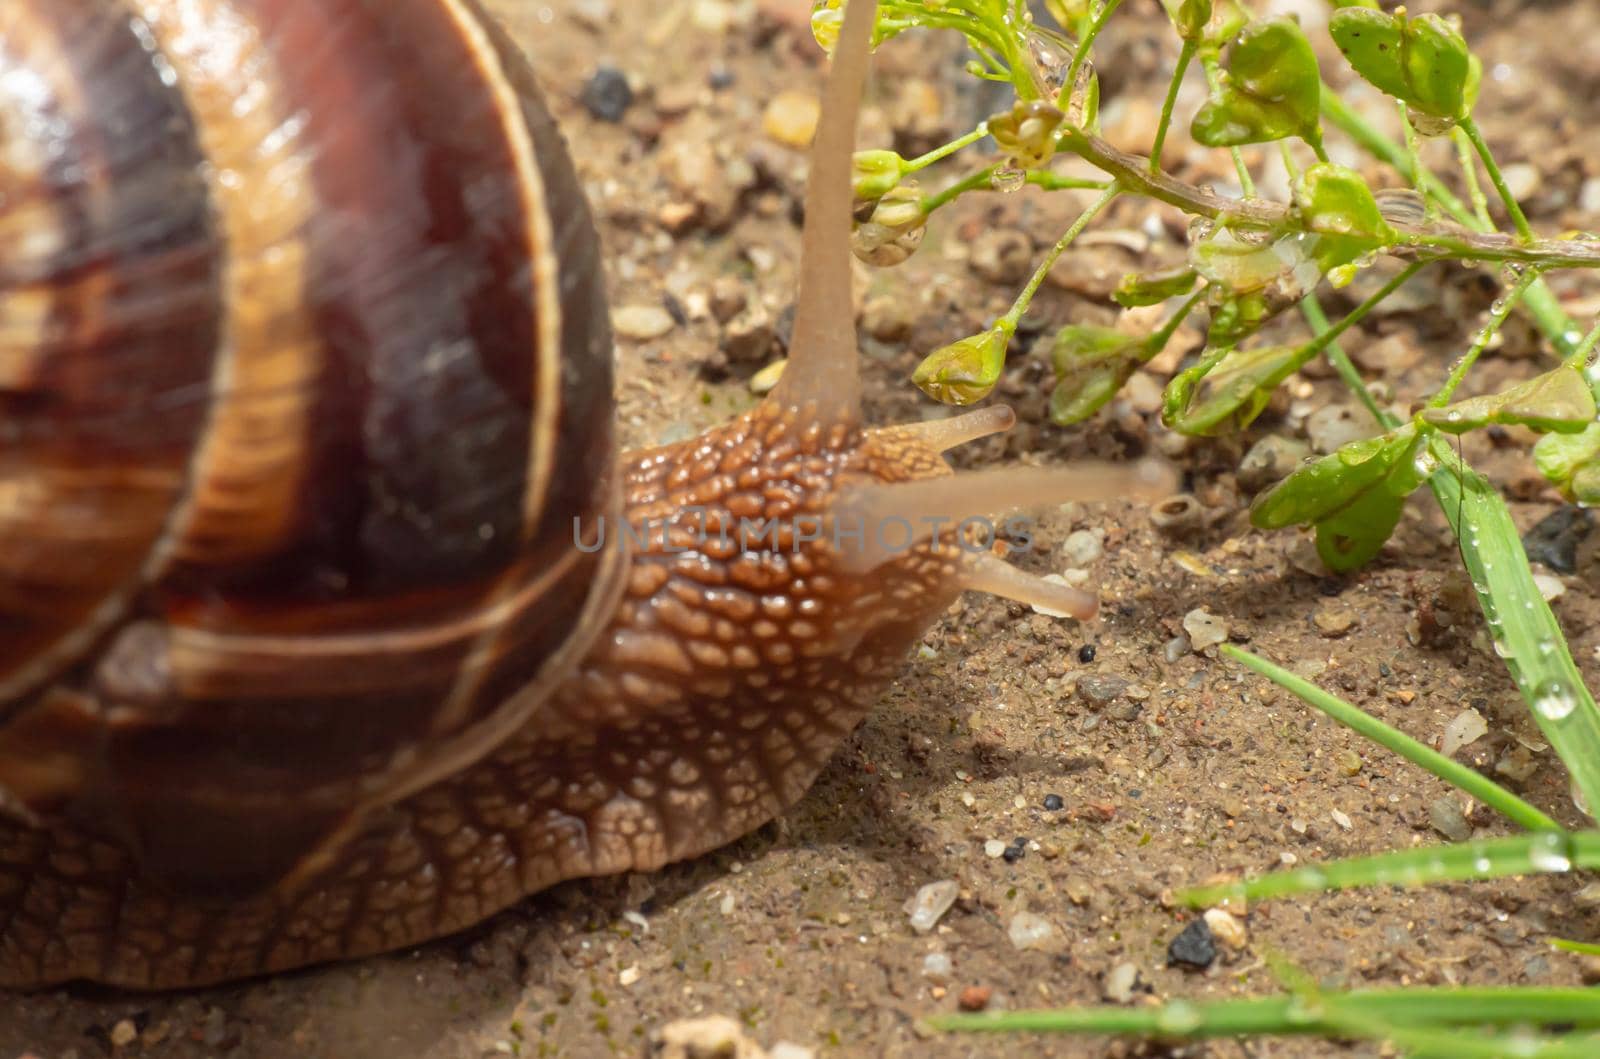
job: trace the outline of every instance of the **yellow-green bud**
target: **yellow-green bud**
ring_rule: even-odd
[[[877,149],[856,152],[853,157],[853,194],[857,202],[872,202],[880,199],[896,187],[905,173],[905,161],[898,153],[891,150]]]
[[[1039,168],[1055,154],[1055,136],[1064,116],[1061,110],[1044,101],[1017,101],[1010,112],[994,115],[987,123],[988,131],[1002,151],[1008,155],[1017,167],[1025,169]]]
[[[1006,351],[1011,332],[1004,327],[995,327],[988,331],[973,335],[933,351],[915,370],[911,379],[923,391],[940,402],[955,405],[971,404],[989,395],[997,383],[1005,362]]]

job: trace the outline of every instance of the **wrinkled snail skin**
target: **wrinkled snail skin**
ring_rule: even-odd
[[[851,155],[874,2],[847,5],[814,150],[793,348],[783,380],[760,406],[695,438],[661,448],[614,453],[609,335],[596,237],[570,162],[527,69],[473,0],[8,0],[0,10],[0,986],[31,988],[79,978],[138,990],[195,986],[393,949],[459,930],[556,881],[660,866],[724,845],[793,805],[903,664],[911,645],[965,588],[1089,617],[1096,599],[953,546],[953,531],[934,531],[887,555],[850,549],[804,529],[868,511],[916,521],[1169,490],[1163,472],[1022,468],[953,476],[942,452],[1014,422],[1003,406],[907,427],[861,425],[849,258]],[[744,523],[770,526],[766,539],[741,538]],[[612,546],[585,548],[609,520]],[[650,532],[618,545],[622,524]]]

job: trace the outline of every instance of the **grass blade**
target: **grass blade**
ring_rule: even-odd
[[[1468,794],[1527,830],[1560,831],[1560,825],[1538,809],[1474,770],[1462,765],[1317,686],[1263,658],[1229,644],[1220,647],[1222,653],[1291,692],[1333,719],[1423,768]]]
[[[1441,882],[1542,873],[1561,873],[1577,868],[1600,869],[1600,830],[1573,833],[1542,831],[1531,834],[1424,847],[1346,859],[1267,874],[1242,881],[1180,891],[1176,899],[1195,907],[1215,905],[1224,900],[1255,900],[1372,885],[1423,885]]]
[[[1431,450],[1447,467],[1428,480],[1457,537],[1461,554],[1499,653],[1546,738],[1568,768],[1587,805],[1600,808],[1600,709],[1584,684],[1557,621],[1534,582],[1519,535],[1502,498],[1483,476],[1463,465],[1442,439],[1436,439]]]

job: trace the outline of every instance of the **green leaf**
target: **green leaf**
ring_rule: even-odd
[[[1052,361],[1058,382],[1050,400],[1050,418],[1058,425],[1069,425],[1087,419],[1113,398],[1141,363],[1153,354],[1141,337],[1107,328],[1088,325],[1070,325],[1059,330],[1053,342]]]
[[[1182,39],[1198,41],[1202,39],[1212,16],[1213,8],[1211,0],[1161,0],[1168,14]]]
[[[1272,390],[1314,354],[1302,346],[1268,346],[1247,350],[1231,350],[1212,366],[1205,367],[1205,361],[1175,376],[1170,384],[1163,419],[1171,429],[1192,436],[1211,436],[1244,430],[1270,402]]]
[[[1578,435],[1596,422],[1596,402],[1579,368],[1573,364],[1564,366],[1517,384],[1500,393],[1475,397],[1441,408],[1427,408],[1421,414],[1422,420],[1448,433],[1459,434],[1491,424],[1520,424],[1542,432]]]
[[[1145,274],[1130,273],[1125,275],[1112,295],[1114,300],[1124,307],[1137,307],[1158,304],[1172,297],[1187,294],[1193,289],[1197,279],[1197,273],[1191,268],[1173,268]]]
[[[1431,468],[1422,457],[1427,438],[1410,423],[1390,433],[1349,443],[1336,451],[1303,466],[1257,498],[1251,509],[1251,524],[1267,530],[1306,523],[1316,528],[1318,553],[1329,568],[1341,572],[1357,568],[1375,556],[1398,523],[1406,496],[1425,480]]]
[[[1575,434],[1548,433],[1535,444],[1533,452],[1535,464],[1540,473],[1558,487],[1567,499],[1585,506],[1600,505],[1600,423],[1590,423],[1582,432]]]
[[[1305,170],[1296,189],[1296,199],[1306,226],[1321,236],[1312,252],[1320,270],[1325,274],[1355,261],[1396,240],[1397,234],[1386,221],[1371,191],[1356,172],[1343,166],[1322,162]]]
[[[1467,116],[1475,89],[1472,57],[1460,33],[1443,18],[1431,13],[1410,19],[1399,11],[1392,15],[1362,7],[1348,7],[1334,12],[1329,21],[1330,34],[1353,68],[1375,87],[1407,104],[1414,112],[1451,122]]]
[[[982,399],[992,392],[1004,366],[1010,331],[1000,326],[988,331],[973,335],[938,349],[927,356],[913,372],[912,379],[917,386],[934,399],[946,404],[967,405]]]
[[[1300,26],[1291,18],[1279,17],[1250,24],[1229,49],[1226,66],[1227,74],[1192,120],[1191,131],[1196,141],[1208,146],[1223,147],[1272,141],[1295,135],[1315,144],[1320,143],[1319,111],[1321,78],[1314,53]]]

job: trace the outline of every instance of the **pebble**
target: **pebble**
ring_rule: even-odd
[[[1081,697],[1096,706],[1102,706],[1115,700],[1125,692],[1130,685],[1130,681],[1114,674],[1088,674],[1079,679],[1077,683],[1077,690]]]
[[[908,914],[910,925],[917,934],[926,934],[933,930],[944,915],[953,905],[959,894],[959,884],[956,880],[945,879],[926,884],[919,889],[916,894],[905,903],[904,909]]]
[[[702,1017],[676,1020],[661,1027],[652,1038],[650,1054],[660,1059],[712,1059],[719,1056],[728,1059],[754,1059],[765,1054],[758,1044],[746,1035],[741,1024],[730,1016],[712,1015]]]
[[[1097,654],[1097,647],[1093,644],[1085,644],[1080,647],[1077,654],[1078,660],[1081,664],[1087,665],[1094,662]]]
[[[1026,847],[1021,839],[1005,848],[1002,854],[1002,858],[1008,863],[1015,863],[1025,857]]]
[[[1139,967],[1131,961],[1125,961],[1113,967],[1105,976],[1102,986],[1103,994],[1107,1000],[1117,1003],[1126,1004],[1131,1002],[1140,977]]]
[[[1313,449],[1322,454],[1330,453],[1350,442],[1374,435],[1379,429],[1365,409],[1353,404],[1338,404],[1324,407],[1311,414],[1306,421],[1306,430]]]
[[[1049,811],[1060,811],[1064,806],[1064,800],[1059,794],[1051,793],[1045,796],[1043,800],[1043,808]]]
[[[1210,928],[1202,917],[1191,921],[1169,944],[1167,952],[1169,965],[1179,965],[1200,969],[1208,968],[1216,959],[1216,946]]]
[[[1015,914],[1008,926],[1008,936],[1013,946],[1019,950],[1039,949],[1048,945],[1055,934],[1055,929],[1051,923],[1043,917],[1031,912],[1023,911]]]
[[[817,1053],[812,1048],[788,1041],[778,1041],[768,1050],[767,1059],[815,1059]]]
[[[1355,610],[1345,605],[1331,602],[1318,607],[1314,612],[1312,618],[1313,624],[1321,635],[1328,638],[1335,638],[1343,635],[1355,626],[1359,620]]]
[[[1534,573],[1531,578],[1546,602],[1552,602],[1566,592],[1566,585],[1561,579],[1552,575],[1543,573]]]
[[[795,148],[804,148],[809,146],[814,136],[820,116],[820,101],[814,94],[793,90],[785,90],[772,97],[763,113],[762,124],[763,132],[774,141]]]
[[[992,859],[998,859],[1003,855],[1008,847],[1005,843],[998,839],[988,839],[984,845],[984,851],[986,856]]]
[[[1350,749],[1345,749],[1336,756],[1336,761],[1341,772],[1347,776],[1354,776],[1359,774],[1363,766],[1363,762],[1359,753]]]
[[[671,315],[663,307],[651,305],[636,305],[619,307],[613,314],[613,327],[618,336],[637,341],[644,341],[661,337],[672,331],[676,325]]]
[[[953,962],[948,954],[941,952],[934,952],[928,954],[924,957],[921,974],[936,984],[941,985],[947,984],[953,972]]]
[[[1375,375],[1384,374],[1397,377],[1412,367],[1422,358],[1423,352],[1422,344],[1409,332],[1397,332],[1376,340],[1356,343],[1350,356],[1362,370]]]
[[[637,964],[633,964],[619,971],[619,983],[624,987],[628,987],[638,982],[642,976],[642,972]]]
[[[136,1024],[131,1019],[124,1019],[117,1022],[110,1031],[110,1040],[114,1047],[124,1047],[134,1042],[138,1036],[138,1030]]]
[[[756,304],[726,324],[718,346],[732,363],[759,363],[765,361],[772,351],[776,336],[776,326],[771,314],[762,306]]]
[[[729,178],[727,169],[719,160],[711,144],[704,139],[679,136],[665,143],[659,153],[660,170],[676,195],[692,204],[693,208],[676,221],[674,230],[681,232],[692,222],[699,222],[709,229],[716,230],[726,227],[737,213],[739,190]]]
[[[1238,467],[1237,477],[1240,485],[1255,492],[1279,482],[1293,471],[1310,453],[1310,446],[1304,441],[1270,434],[1256,442],[1242,459]]]
[[[1578,200],[1579,208],[1587,213],[1600,215],[1600,177],[1591,177],[1583,182],[1580,189]]]
[[[984,230],[972,241],[968,259],[969,267],[981,278],[994,284],[1011,285],[1027,277],[1033,269],[1033,243],[1026,234],[1016,229],[1001,228]]]
[[[1484,718],[1474,709],[1468,708],[1461,711],[1446,725],[1439,742],[1439,752],[1446,757],[1452,757],[1462,748],[1472,743],[1487,733],[1488,728]]]
[[[1519,203],[1525,202],[1538,192],[1541,182],[1541,177],[1536,166],[1520,162],[1505,165],[1502,169],[1502,177],[1508,190]]]
[[[1161,532],[1173,537],[1184,537],[1202,526],[1204,510],[1198,499],[1189,494],[1179,494],[1161,501],[1151,507],[1149,517],[1152,524]]]
[[[879,294],[868,298],[862,309],[862,327],[872,338],[885,342],[900,341],[909,336],[915,323],[911,299],[903,296]]]
[[[993,992],[991,987],[986,986],[973,985],[964,988],[958,996],[958,1006],[961,1010],[971,1012],[982,1011],[988,1006]]]
[[[1088,530],[1079,530],[1069,534],[1062,547],[1063,554],[1078,566],[1086,566],[1100,558],[1105,551],[1098,535]]]
[[[1182,624],[1189,637],[1192,649],[1197,652],[1226,641],[1230,632],[1228,625],[1224,619],[1210,613],[1203,608],[1197,608],[1190,611],[1184,616]]]
[[[579,101],[597,119],[613,123],[620,122],[633,101],[633,92],[625,74],[613,66],[603,65],[598,67],[580,91]]]
[[[1472,829],[1456,799],[1448,795],[1443,795],[1432,800],[1428,806],[1430,822],[1436,831],[1455,842],[1462,842],[1471,838]]]
[[[1585,509],[1570,505],[1558,509],[1538,522],[1521,537],[1529,560],[1540,563],[1558,574],[1572,575],[1577,569],[1576,555],[1578,546],[1592,528],[1592,514]]]
[[[1191,652],[1191,645],[1187,636],[1180,635],[1167,640],[1163,646],[1163,655],[1168,664],[1175,663]]]
[[[1248,945],[1248,932],[1243,922],[1228,911],[1220,908],[1211,908],[1204,913],[1203,921],[1213,937],[1230,949],[1241,950]]]
[[[1338,826],[1344,830],[1348,831],[1353,829],[1353,822],[1349,815],[1339,809],[1334,809],[1330,811],[1330,816]]]

